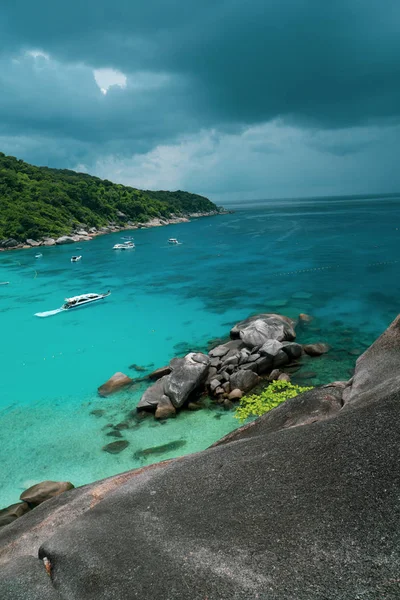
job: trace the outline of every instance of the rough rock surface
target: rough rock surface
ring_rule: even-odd
[[[56,496],[75,487],[71,482],[44,481],[32,486],[21,494],[20,500],[25,502],[32,506],[36,506],[47,500]]]
[[[176,410],[167,395],[163,395],[160,401],[157,406],[155,414],[155,418],[160,419],[164,419],[176,415]]]
[[[99,395],[105,397],[132,383],[133,380],[121,372],[117,372],[106,382],[99,387],[98,390]]]
[[[265,313],[256,315],[242,321],[237,324],[231,329],[230,334],[233,339],[241,337],[241,332],[253,325],[255,321],[263,321],[270,329],[271,334],[264,341],[267,339],[277,339],[280,341],[286,340],[291,341],[296,338],[296,334],[294,330],[294,326],[295,322],[291,319],[285,316],[272,313]]]
[[[167,377],[165,387],[165,393],[170,399],[173,405],[177,408],[181,407],[186,401],[194,390],[206,379],[210,361],[207,355],[200,353],[190,353],[183,358],[179,359],[179,363],[175,362],[173,368],[172,373]]]
[[[239,389],[245,393],[253,388],[259,383],[260,379],[258,375],[254,371],[250,370],[240,370],[234,373],[233,373],[230,379],[230,384],[233,389]]]
[[[398,600],[400,563],[400,513],[397,506],[400,493],[400,470],[398,454],[400,439],[400,326],[399,320],[358,360],[353,381],[318,388],[294,398],[228,436],[208,450],[120,475],[68,492],[52,499],[0,530],[0,599],[5,600],[129,600],[135,597],[144,600],[247,600],[255,598],[262,600]],[[48,561],[51,577],[38,557]]]

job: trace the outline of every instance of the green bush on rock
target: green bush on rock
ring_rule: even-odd
[[[313,388],[311,387],[302,387],[286,381],[275,380],[266,389],[259,394],[248,395],[243,397],[240,401],[240,403],[235,412],[235,417],[243,422],[250,417],[256,417],[260,416],[274,408],[283,402]]]

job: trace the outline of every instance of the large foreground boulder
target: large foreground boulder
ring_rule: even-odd
[[[399,598],[400,546],[400,467],[398,457],[400,432],[400,326],[398,321],[358,360],[353,381],[318,388],[288,401],[249,425],[244,426],[208,450],[116,476],[61,495],[45,503],[0,530],[0,596],[1,600],[44,599],[99,600],[140,598],[144,600],[252,600],[394,600]]]

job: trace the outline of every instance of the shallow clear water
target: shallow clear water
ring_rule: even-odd
[[[0,281],[11,281],[9,286],[0,286],[1,367],[0,390],[0,506],[17,500],[23,488],[43,479],[67,479],[78,485],[125,470],[205,448],[238,425],[232,414],[215,408],[191,413],[185,412],[161,425],[150,418],[121,432],[130,445],[121,453],[113,456],[100,449],[115,438],[107,437],[107,424],[122,422],[139,401],[143,386],[102,400],[97,394],[97,387],[118,370],[135,377],[142,375],[129,368],[134,362],[151,370],[192,349],[205,349],[210,339],[227,335],[231,324],[255,312],[270,310],[296,317],[301,311],[315,316],[308,329],[299,332],[299,341],[329,341],[333,350],[321,359],[308,359],[293,381],[312,384],[349,377],[358,354],[382,332],[399,311],[400,221],[400,198],[393,199],[281,201],[185,224],[134,232],[136,250],[116,253],[111,247],[120,240],[120,234],[104,236],[87,243],[41,249],[43,257],[35,260],[36,249],[0,254]],[[112,295],[102,303],[45,319],[35,318],[34,313],[59,308],[65,296],[111,289]],[[136,451],[172,442],[181,442],[169,451],[137,459]],[[176,236],[183,245],[168,247],[167,238]],[[83,254],[81,263],[69,263],[72,254]],[[99,408],[105,411],[100,417],[90,413]]]

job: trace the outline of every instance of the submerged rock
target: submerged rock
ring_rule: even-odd
[[[311,356],[319,356],[329,351],[330,347],[328,344],[322,343],[316,343],[314,344],[307,344],[303,346],[303,349],[305,353]]]
[[[158,455],[173,451],[185,446],[187,442],[184,440],[177,440],[161,445],[140,450],[136,451],[134,455],[135,458],[143,458],[152,455]]]
[[[129,442],[125,440],[120,440],[122,441],[118,441],[112,442],[106,445],[102,448],[102,450],[111,454],[117,454],[121,452],[128,447],[129,443]]]
[[[31,487],[23,492],[20,497],[20,500],[26,502],[30,505],[36,506],[47,500],[74,488],[74,485],[70,482],[43,481]]]
[[[133,383],[133,379],[130,378],[121,372],[117,372],[106,382],[98,388],[98,392],[100,396],[106,397],[115,392]]]

